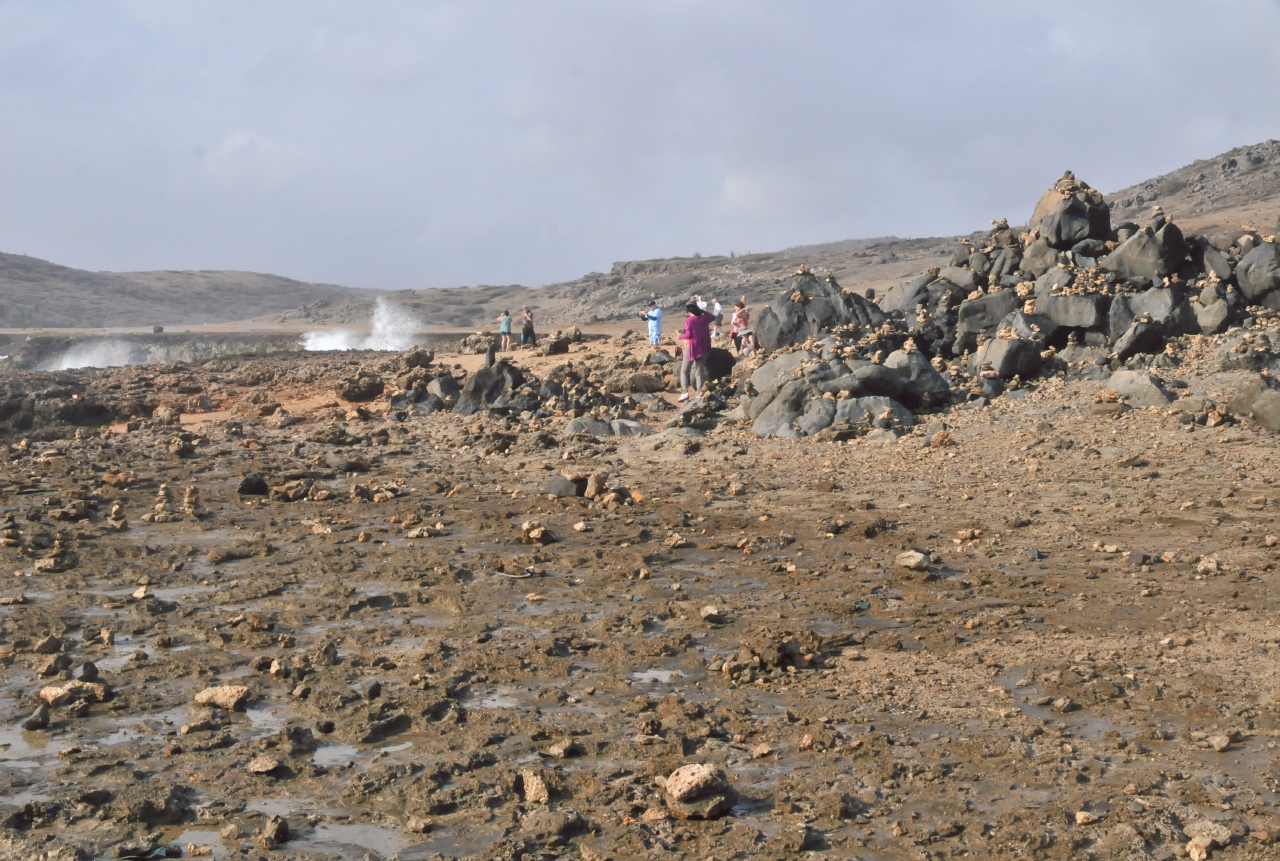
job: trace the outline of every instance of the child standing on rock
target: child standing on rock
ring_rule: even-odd
[[[702,389],[706,376],[707,358],[710,354],[711,344],[710,330],[712,317],[701,309],[696,301],[690,301],[686,306],[686,320],[685,327],[678,337],[684,344],[680,378],[682,392],[677,402],[685,402],[691,397],[689,375],[692,366],[696,383],[693,392],[698,392]]]
[[[754,351],[754,335],[749,327],[749,310],[746,306],[745,300],[735,301],[735,308],[732,320],[731,337],[735,345],[739,350],[741,355],[748,356]]]
[[[662,324],[662,310],[658,306],[655,300],[650,300],[648,304],[648,308],[647,312],[641,312],[640,317],[648,322],[648,331],[649,343],[653,346],[658,346],[660,340]]]

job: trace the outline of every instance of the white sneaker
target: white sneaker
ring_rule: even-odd
[[[688,392],[681,394],[679,398],[678,397],[678,402],[684,402],[690,399],[690,396]]]

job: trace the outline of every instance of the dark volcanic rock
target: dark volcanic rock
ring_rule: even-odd
[[[269,495],[270,489],[268,484],[263,476],[259,474],[249,474],[244,477],[237,487],[237,493],[241,495],[265,496]]]
[[[771,351],[783,346],[803,342],[837,326],[855,323],[865,327],[877,327],[885,320],[885,314],[881,309],[861,296],[842,291],[834,281],[823,281],[810,274],[794,276],[788,288],[762,311],[754,329],[760,346]]]
[[[518,369],[503,360],[491,367],[480,369],[467,378],[454,409],[458,414],[469,415],[488,408],[514,389],[524,384],[526,376]]]
[[[365,402],[374,400],[383,393],[385,387],[383,381],[375,374],[362,370],[354,377],[343,380],[334,388],[338,397],[349,402]]]
[[[1280,287],[1280,260],[1276,258],[1275,244],[1262,243],[1242,258],[1236,268],[1236,276],[1241,290],[1250,304],[1261,304],[1268,295]]]

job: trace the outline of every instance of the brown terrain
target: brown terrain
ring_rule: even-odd
[[[1280,311],[1250,304],[1219,334],[1169,334],[1160,351],[1120,359],[1102,346],[1045,347],[1043,369],[985,397],[993,378],[944,361],[948,397],[792,440],[761,434],[751,404],[779,366],[795,381],[841,355],[860,368],[912,355],[905,316],[739,358],[690,405],[676,402],[671,321],[659,352],[614,322],[544,335],[555,348],[486,357],[422,350],[285,353],[66,371],[0,370],[0,763],[0,858],[532,859],[1273,859],[1280,850],[1280,599],[1273,583],[1280,558],[1279,427]],[[791,274],[799,262],[876,291],[954,254],[954,240],[875,241],[724,260],[656,261],[598,278],[597,318],[628,316],[639,298],[758,287],[762,301],[786,286],[800,306],[819,280]],[[1279,207],[1261,208],[1250,248],[1270,248]],[[1207,216],[1157,200],[1184,223]]]

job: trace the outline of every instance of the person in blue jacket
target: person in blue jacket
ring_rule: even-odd
[[[662,324],[662,311],[657,305],[656,300],[650,300],[648,304],[648,308],[647,312],[641,312],[640,317],[648,321],[648,329],[649,343],[654,346],[658,345],[660,340]]]

